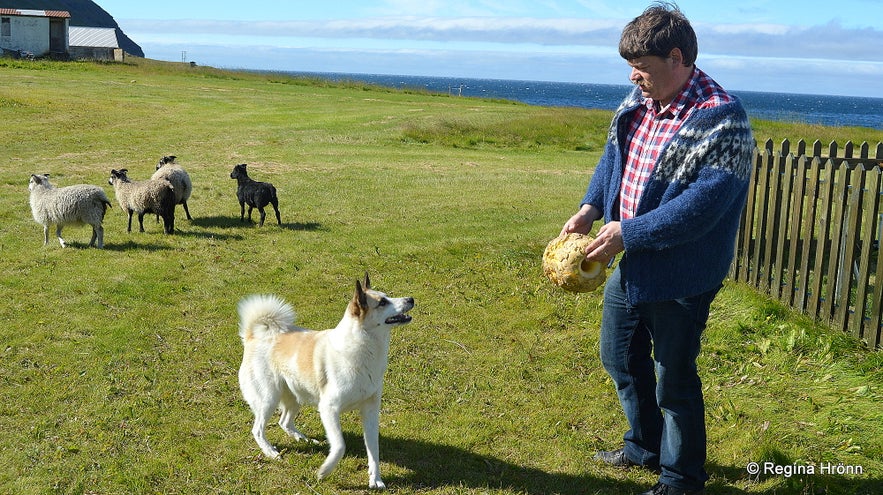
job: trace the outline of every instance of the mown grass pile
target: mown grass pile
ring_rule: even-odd
[[[272,426],[267,435],[284,450],[281,461],[265,461],[250,435],[251,415],[239,394],[236,374],[241,356],[234,305],[247,293],[274,292],[293,302],[303,326],[320,329],[336,325],[357,279],[368,270],[375,286],[393,296],[415,296],[414,323],[394,333],[381,418],[381,453],[383,476],[392,493],[572,494],[640,492],[656,480],[651,473],[606,468],[590,460],[596,449],[617,447],[625,427],[612,386],[596,357],[601,295],[563,293],[541,277],[541,251],[576,208],[605,137],[610,113],[525,105],[140,61],[123,65],[0,61],[0,122],[4,151],[0,171],[0,266],[2,270],[0,347],[0,493],[360,493],[368,483],[357,415],[343,418],[349,451],[337,471],[325,482],[314,481],[327,447],[298,444]],[[883,358],[853,340],[793,314],[743,286],[728,284],[715,303],[700,364],[708,404],[710,493],[879,493],[883,488]],[[26,183],[31,173],[50,173],[55,186],[88,183],[106,187],[111,168],[127,168],[132,179],[148,179],[159,157],[173,153],[194,180],[189,222],[178,209],[175,235],[165,236],[153,219],[145,219],[146,233],[125,233],[126,216],[115,204],[105,217],[105,250],[87,249],[90,229],[65,228],[69,248],[42,244],[42,228],[31,220]],[[251,176],[277,187],[283,226],[240,224],[231,169],[246,162]],[[831,463],[863,467],[862,475],[748,476],[746,464],[765,461],[798,466]],[[873,130],[819,128],[825,135],[793,135],[777,124],[771,139],[873,140]],[[307,409],[300,418],[301,430],[319,439],[325,436],[315,410]]]

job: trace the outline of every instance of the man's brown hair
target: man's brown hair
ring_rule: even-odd
[[[657,2],[648,7],[643,13],[627,24],[623,30],[619,45],[619,53],[626,60],[632,60],[646,56],[656,56],[667,58],[674,48],[679,48],[683,56],[683,66],[693,66],[698,53],[698,45],[695,33],[688,20],[675,4],[664,2]]]

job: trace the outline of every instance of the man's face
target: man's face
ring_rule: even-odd
[[[679,49],[674,49],[669,57],[651,56],[646,56],[627,61],[632,70],[629,79],[640,88],[643,96],[658,101],[662,107],[668,105],[679,91],[684,82],[680,73],[683,67]]]

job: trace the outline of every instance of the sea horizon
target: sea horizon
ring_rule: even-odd
[[[312,77],[335,81],[357,81],[395,89],[416,89],[459,96],[510,100],[533,105],[559,107],[575,107],[608,110],[615,110],[631,89],[632,85],[528,80],[475,78],[446,76],[425,76],[331,72],[287,71],[267,70],[254,72],[283,74],[293,77]],[[740,99],[750,117],[766,120],[835,126],[852,126],[883,130],[883,97],[867,97],[775,92],[727,90]]]

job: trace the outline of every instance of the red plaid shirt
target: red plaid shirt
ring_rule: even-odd
[[[658,110],[655,101],[648,99],[634,111],[626,140],[627,146],[626,162],[620,192],[620,220],[633,218],[636,214],[640,198],[645,186],[653,171],[661,152],[691,114],[694,109],[714,107],[732,101],[731,96],[713,80],[695,67],[691,78],[684,88],[667,107]]]

